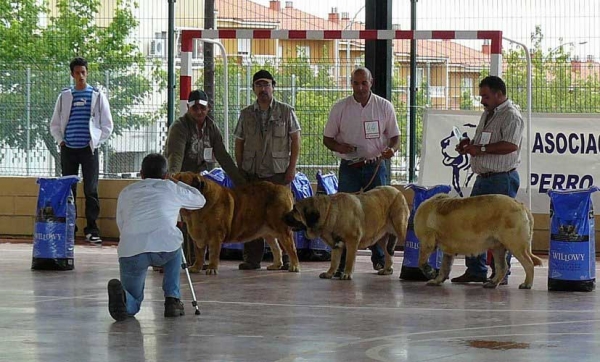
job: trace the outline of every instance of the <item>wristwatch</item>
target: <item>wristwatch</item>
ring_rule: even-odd
[[[482,145],[480,149],[482,153],[485,153],[486,152],[486,148],[485,145]]]

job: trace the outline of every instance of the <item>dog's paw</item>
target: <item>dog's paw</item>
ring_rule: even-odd
[[[215,268],[210,268],[210,267],[206,269],[206,275],[217,275],[218,273],[217,269]]]
[[[192,267],[188,267],[188,271],[191,273],[199,273],[203,270],[200,268],[196,268],[198,267],[190,266]]]
[[[267,265],[267,270],[281,270],[281,268],[282,264],[272,264],[268,266]]]
[[[442,283],[443,282],[435,279],[433,279],[428,281],[427,281],[426,285],[429,286],[441,286]]]
[[[352,274],[348,274],[344,273],[340,276],[340,280],[352,280]]]
[[[291,272],[300,272],[300,268],[299,265],[292,265],[290,264],[288,271]]]
[[[523,283],[519,285],[519,289],[525,289],[527,290],[532,288],[532,285],[524,283]]]
[[[432,279],[436,278],[437,275],[434,269],[428,264],[423,264],[420,269],[427,279]]]
[[[488,289],[492,289],[496,288],[498,284],[494,282],[490,281],[483,283],[483,287]]]
[[[330,279],[334,276],[333,275],[326,272],[324,272],[319,275],[319,278],[324,279]]]
[[[393,268],[389,268],[387,269],[383,269],[379,270],[377,274],[380,275],[392,275],[393,273]]]

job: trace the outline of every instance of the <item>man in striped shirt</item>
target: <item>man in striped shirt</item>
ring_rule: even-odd
[[[85,198],[85,214],[87,222],[84,232],[88,241],[95,244],[102,243],[96,221],[99,214],[98,182],[99,172],[99,166],[98,147],[110,137],[113,129],[113,123],[108,101],[105,95],[95,88],[87,84],[88,69],[86,60],[82,58],[74,58],[70,64],[71,75],[74,80],[74,86],[62,90],[57,100],[50,125],[50,132],[60,147],[62,172],[63,176],[79,174],[79,166],[81,165]],[[72,185],[73,194],[76,198],[76,185]]]
[[[496,76],[488,76],[479,83],[481,102],[485,109],[475,133],[474,139],[457,145],[457,152],[471,155],[471,167],[477,177],[470,196],[493,194],[502,194],[515,198],[521,183],[516,169],[520,163],[520,151],[524,127],[524,123],[520,112],[506,96],[506,86],[503,80]],[[486,254],[482,254],[476,257],[466,257],[467,271],[461,276],[451,279],[454,283],[487,282]],[[504,285],[508,283],[508,274],[500,284]],[[511,255],[507,252],[507,260],[509,269]],[[494,265],[492,261],[492,277],[494,273]]]

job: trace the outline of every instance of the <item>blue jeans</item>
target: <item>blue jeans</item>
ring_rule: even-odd
[[[120,279],[126,294],[126,303],[127,313],[132,316],[136,314],[140,309],[144,296],[144,288],[147,271],[150,266],[162,266],[164,271],[162,288],[166,297],[180,298],[180,270],[182,262],[182,249],[178,249],[170,252],[148,252],[129,257],[123,257],[119,258],[120,273]]]
[[[520,184],[519,176],[517,171],[512,171],[508,173],[503,173],[484,178],[480,176],[477,177],[470,196],[486,195],[493,194],[503,194],[515,198],[517,194]],[[487,268],[486,264],[487,258],[487,254],[486,253],[473,257],[466,257],[465,261],[467,268],[466,272],[467,274],[479,277],[487,277]],[[511,256],[510,251],[507,255],[507,260],[509,271],[510,274],[510,260]],[[494,271],[493,263],[492,265],[492,271]]]
[[[381,160],[378,167],[377,162],[366,164],[360,168],[350,167],[347,160],[341,160],[339,171],[338,192],[352,193],[359,192],[364,187],[364,191],[368,191],[376,187],[388,184],[387,175],[387,171],[385,161]],[[385,265],[384,259],[385,255],[383,250],[377,243],[369,247],[372,252],[371,260],[374,265],[378,263]],[[345,267],[346,250],[344,248],[338,270],[342,272]]]

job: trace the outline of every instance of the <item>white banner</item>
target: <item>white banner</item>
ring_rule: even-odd
[[[526,193],[527,171],[527,149],[531,154],[532,165],[531,172],[532,211],[536,213],[549,213],[549,198],[546,192],[551,189],[581,189],[600,184],[600,115],[584,114],[532,114],[532,139],[528,146],[527,139],[527,120],[521,151],[521,163],[518,169],[521,181],[521,188],[517,198],[527,204],[528,198]],[[454,149],[458,142],[452,131],[455,126],[472,139],[482,112],[426,110],[424,120],[422,154],[419,172],[419,185],[428,186],[443,184],[451,185],[457,195],[468,196],[475,179],[470,167],[469,155],[460,155]],[[600,215],[600,193],[595,193],[594,202],[596,206],[595,213]]]

